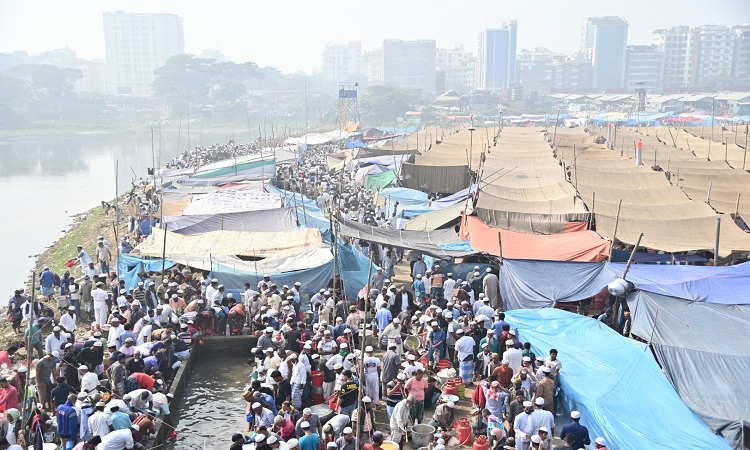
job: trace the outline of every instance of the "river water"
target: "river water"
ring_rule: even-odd
[[[231,445],[231,437],[234,433],[242,432],[247,425],[245,418],[246,403],[242,397],[243,388],[249,383],[249,373],[246,363],[248,357],[222,357],[220,358],[203,358],[192,366],[191,374],[179,404],[179,415],[176,422],[177,438],[168,448],[176,450],[203,450],[227,448]]]
[[[40,254],[69,229],[73,216],[115,197],[115,165],[119,160],[119,185],[117,191],[120,195],[128,189],[133,178],[146,176],[148,167],[152,167],[151,131],[127,134],[77,134],[66,136],[53,136],[0,139],[0,197],[4,219],[0,221],[0,235],[3,239],[3,257],[0,261],[0,304],[5,304],[15,288],[23,286],[36,260],[28,256]],[[155,134],[154,142],[156,166],[161,159],[162,164],[177,154],[178,132],[164,131],[161,137],[161,152],[159,134]],[[226,142],[232,138],[232,133],[206,132],[191,136],[191,146]],[[180,151],[187,150],[187,139],[183,130]],[[81,245],[92,247],[93,241]]]

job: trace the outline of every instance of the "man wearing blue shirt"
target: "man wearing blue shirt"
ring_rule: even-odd
[[[432,329],[428,334],[429,356],[430,367],[434,368],[436,359],[440,360],[445,358],[445,354],[446,332],[438,327],[440,326],[436,320],[431,323]]]
[[[300,450],[317,450],[320,442],[320,438],[318,434],[311,431],[311,427],[309,422],[303,421],[300,426],[304,434],[299,440],[299,446]]]
[[[50,271],[49,267],[45,267],[43,271],[40,275],[39,280],[42,294],[46,296],[50,296],[54,295],[55,291],[55,278],[54,274]]]
[[[500,339],[500,335],[502,334],[503,330],[503,325],[507,324],[507,322],[503,319],[505,319],[505,315],[502,311],[498,316],[498,320],[495,321],[492,325],[492,329],[494,330],[495,338]]]
[[[57,433],[61,439],[63,448],[67,448],[67,442],[72,441],[74,446],[79,432],[79,426],[78,417],[74,405],[77,399],[76,394],[70,394],[65,403],[57,407],[56,411],[57,423]]]
[[[580,418],[580,413],[577,411],[572,411],[570,415],[572,423],[564,426],[561,431],[560,436],[565,437],[569,433],[573,434],[575,438],[572,448],[576,449],[583,448],[591,443],[587,428],[579,424]]]

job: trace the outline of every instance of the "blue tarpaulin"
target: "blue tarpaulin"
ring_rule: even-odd
[[[325,216],[323,212],[314,201],[300,194],[295,194],[269,184],[265,186],[266,192],[281,195],[284,199],[284,205],[294,209],[297,216],[298,223],[302,226],[320,229],[325,241],[330,242],[330,222]]]
[[[345,145],[347,149],[365,147],[365,145],[362,141],[358,140],[354,141],[347,141]]]
[[[706,264],[707,259],[698,255],[678,254],[676,255],[668,253],[660,253],[636,252],[633,261],[634,263],[643,264],[673,264],[690,263],[698,265]],[[630,252],[616,249],[612,251],[612,257],[611,262],[627,262],[630,256]]]
[[[626,264],[552,261],[540,261],[504,259],[500,272],[500,287],[505,309],[529,309],[550,307],[556,302],[573,302],[594,296],[616,278],[622,276]],[[750,304],[750,262],[739,265],[722,267],[706,266],[632,264],[626,278],[638,289],[692,301],[726,304]]]
[[[506,313],[506,321],[519,332],[520,339],[531,343],[533,351],[538,355],[547,355],[552,347],[557,349],[562,366],[560,377],[561,394],[557,397],[566,418],[572,409],[581,412],[581,424],[588,427],[591,437],[601,436],[605,438],[609,448],[621,450],[668,449],[682,450],[729,449],[727,442],[712,432],[685,404],[665,377],[645,344],[624,337],[597,320],[555,309],[519,310]]]
[[[148,271],[160,272],[162,269],[162,259],[144,259],[131,256],[125,254],[121,254],[118,259],[117,264],[117,272],[119,279],[124,280],[126,289],[132,289],[137,287],[138,279],[137,274],[140,272]],[[175,265],[173,261],[166,260],[163,268],[168,269]]]
[[[702,302],[729,304],[750,304],[750,261],[739,265],[731,266],[698,266],[676,265],[632,265],[626,278],[639,289],[668,296]],[[624,270],[625,264],[608,264],[609,269],[619,277]]]

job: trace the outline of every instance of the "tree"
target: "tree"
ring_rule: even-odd
[[[361,101],[363,116],[364,120],[371,123],[378,123],[382,122],[391,123],[396,121],[397,117],[403,117],[404,113],[414,108],[419,99],[418,93],[395,86],[389,85],[370,85],[366,90]]]
[[[62,68],[45,64],[40,65],[34,64],[23,64],[15,67],[11,71],[11,75],[22,83],[26,88],[31,100],[27,105],[31,113],[38,118],[49,119],[61,119],[66,111],[66,107],[78,97],[74,91],[75,82],[83,76],[80,70],[68,68]]]

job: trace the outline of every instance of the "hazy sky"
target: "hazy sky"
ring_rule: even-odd
[[[237,62],[252,61],[264,66],[275,66],[286,72],[299,71],[311,72],[320,68],[322,51],[326,43],[342,43],[351,40],[360,40],[366,50],[374,48],[385,39],[436,39],[438,47],[450,47],[461,41],[466,49],[476,53],[479,32],[485,28],[498,27],[503,20],[518,20],[518,49],[544,46],[565,53],[576,51],[580,44],[581,23],[584,16],[613,15],[625,17],[629,24],[629,44],[649,44],[652,30],[681,24],[696,26],[709,23],[732,25],[750,21],[750,0],[636,0],[622,1],[600,0],[539,1],[475,0],[448,1],[444,0],[380,0],[376,1],[294,0],[200,0],[110,0],[0,0],[0,52],[26,50],[31,54],[68,46],[84,58],[105,58],[102,13],[117,10],[129,12],[170,12],[183,17],[186,52],[198,54],[205,48],[217,47]]]

